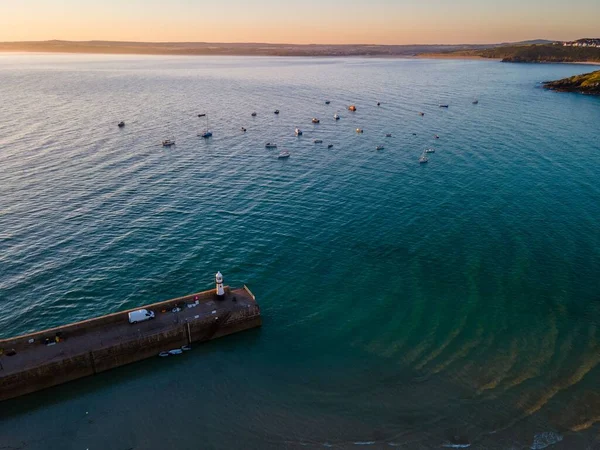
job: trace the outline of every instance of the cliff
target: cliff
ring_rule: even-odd
[[[600,95],[600,70],[593,72],[575,76],[555,81],[549,81],[544,83],[545,88],[557,91],[566,92],[574,92],[592,95]]]

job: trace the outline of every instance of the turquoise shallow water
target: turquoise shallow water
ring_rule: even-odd
[[[598,443],[600,412],[600,296],[600,177],[600,98],[543,91],[538,82],[590,71],[589,67],[566,65],[512,65],[481,61],[24,55],[0,55],[0,338],[211,288],[215,270],[222,270],[229,285],[249,284],[265,314],[263,328],[200,346],[179,359],[153,360],[0,404],[0,448],[54,449],[341,448],[435,448],[471,444],[471,448],[590,448]],[[200,113],[208,112],[214,137],[206,142],[195,135],[204,128]],[[277,151],[263,148],[268,140],[292,152],[288,161],[276,160]],[[417,164],[422,150],[434,146],[428,165]],[[163,149],[160,140],[175,137],[176,148]],[[296,125],[305,131],[302,137],[293,136]],[[352,102],[359,108],[355,114],[345,109]]]

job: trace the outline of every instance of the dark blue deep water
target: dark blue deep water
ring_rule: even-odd
[[[215,271],[222,270],[229,285],[249,284],[264,311],[264,328],[205,344],[179,358],[151,360],[0,404],[0,449],[64,449],[82,450],[268,448],[382,448],[423,449],[470,445],[474,449],[582,449],[600,446],[600,98],[544,91],[538,82],[590,71],[592,67],[569,65],[512,65],[491,61],[33,55],[0,55],[0,339],[210,288]],[[207,123],[196,114],[207,113],[214,137],[207,141],[197,136]],[[417,161],[427,147],[436,148],[426,165]],[[178,145],[166,150],[160,142],[174,137]],[[282,148],[291,152],[289,160],[276,159]],[[277,142],[279,150],[264,149],[266,141]],[[302,137],[293,136],[296,125],[305,131]],[[345,108],[356,103],[355,114]]]

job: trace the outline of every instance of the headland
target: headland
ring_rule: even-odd
[[[548,81],[543,84],[545,88],[552,90],[563,92],[573,92],[591,95],[600,95],[600,70],[594,72],[570,77],[554,81]]]

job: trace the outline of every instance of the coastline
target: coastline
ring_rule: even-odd
[[[501,61],[501,58],[488,58],[477,55],[461,55],[445,54],[434,53],[430,54],[422,54],[416,55],[412,58],[423,59],[441,59],[462,60],[482,60]]]
[[[256,57],[342,58],[415,59],[476,60],[503,61],[507,58],[486,57],[476,54],[471,50],[466,50],[454,52],[425,51],[414,48],[422,46],[400,46],[393,48],[384,48],[384,46],[364,46],[360,45],[340,46],[323,46],[313,50],[307,46],[264,46],[252,44],[227,47],[201,45],[197,46],[183,44],[179,45],[128,44],[122,45],[64,45],[35,45],[27,47],[10,45],[0,42],[0,55],[11,54],[34,54],[90,55],[185,56],[231,56]],[[529,61],[505,61],[513,63],[534,64],[574,64],[596,66],[600,66],[600,61]]]
[[[259,57],[279,57],[286,58],[290,57],[303,58],[365,58],[374,59],[378,58],[383,59],[443,59],[466,60],[480,60],[501,61],[501,58],[487,58],[479,56],[471,56],[467,55],[463,56],[436,54],[330,54],[315,53],[307,54],[296,54],[240,53],[221,53],[217,52],[213,53],[208,52],[204,53],[198,52],[167,52],[119,51],[118,49],[114,51],[93,51],[61,50],[16,50],[0,49],[0,55],[10,54],[14,55],[18,54],[41,55],[53,54],[64,55],[108,55],[131,56],[187,56],[191,57],[200,56],[216,56]]]
[[[560,92],[570,92],[596,96],[600,95],[600,70],[598,70],[593,72],[574,76],[553,81],[548,81],[543,83],[544,88]]]
[[[421,54],[414,56],[414,58],[423,59],[440,59],[463,60],[479,60],[502,61],[502,58],[490,58],[484,57],[477,55],[461,55],[439,54]],[[588,61],[541,61],[539,62],[521,62],[523,63],[510,62],[508,63],[519,64],[572,64],[585,65],[600,66],[600,62]]]

